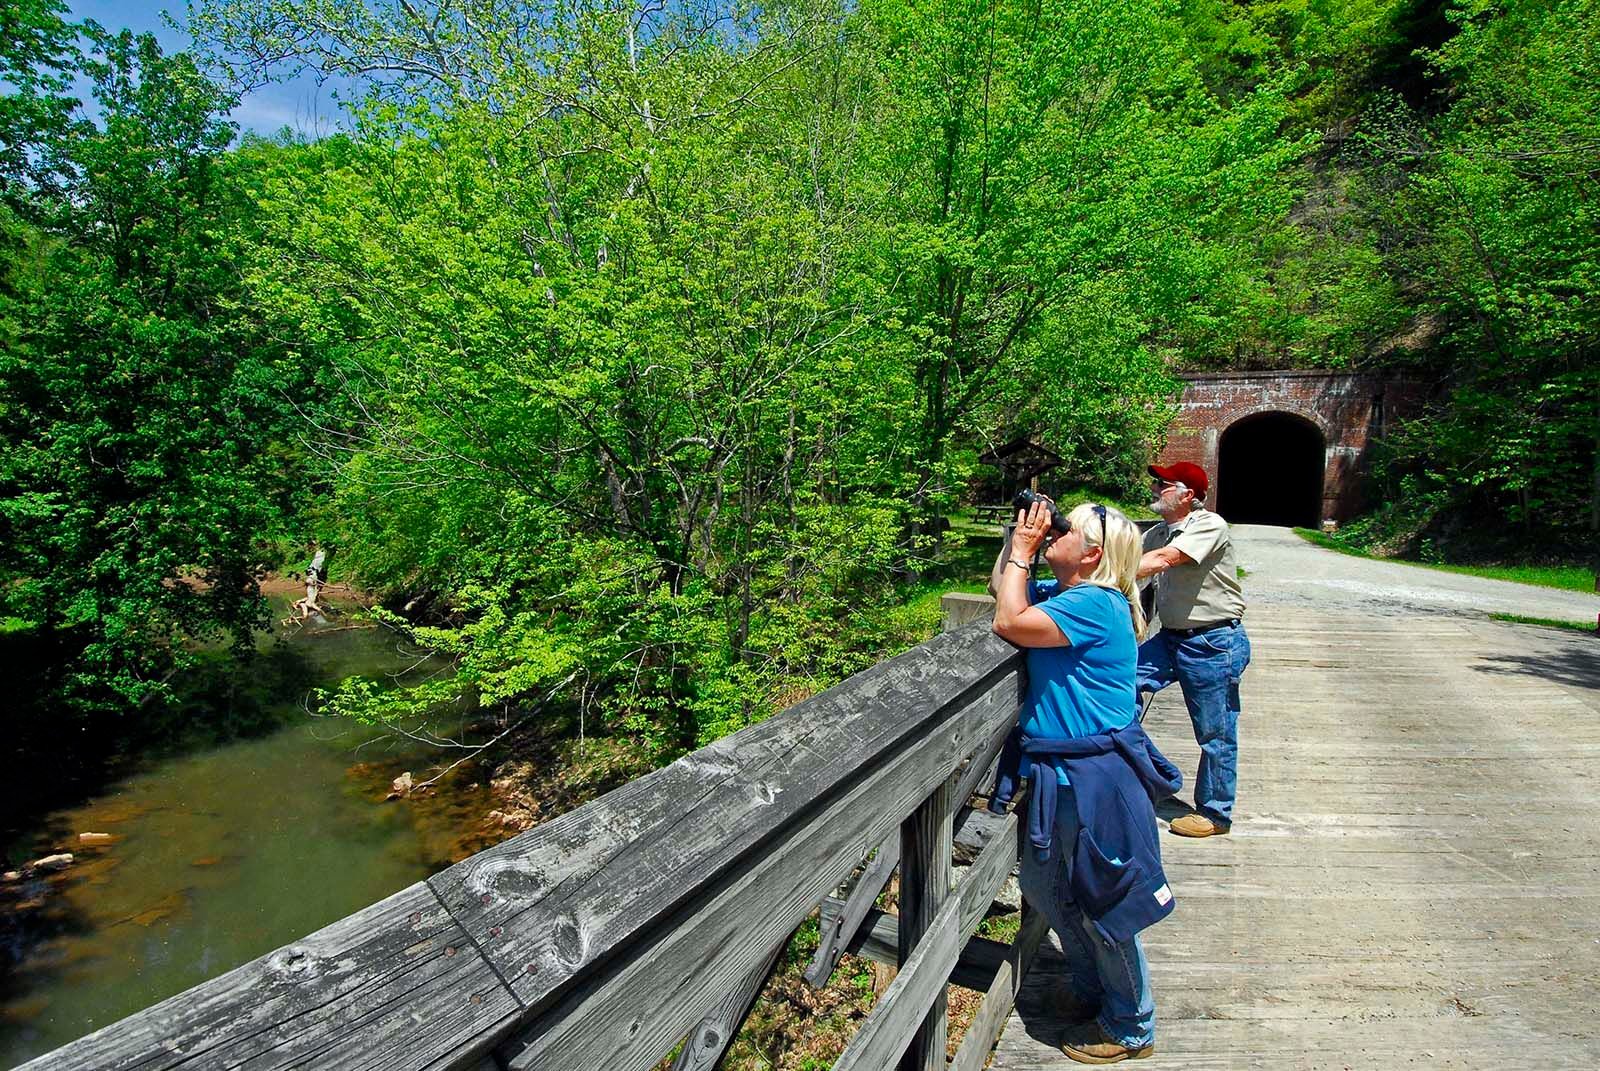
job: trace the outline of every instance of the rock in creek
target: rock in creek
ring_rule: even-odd
[[[32,871],[41,871],[48,872],[62,870],[72,865],[75,857],[70,853],[58,853],[35,860],[24,867],[24,873]]]
[[[486,817],[489,821],[507,829],[522,830],[531,827],[531,821],[524,815],[506,813],[499,810],[490,810]]]
[[[81,844],[110,844],[118,838],[112,834],[100,832],[82,832],[78,835],[78,839]]]
[[[407,771],[394,779],[391,785],[391,791],[384,799],[393,800],[408,796],[413,789],[414,781],[412,773]]]

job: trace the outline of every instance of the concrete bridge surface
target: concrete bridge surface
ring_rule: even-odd
[[[1136,1066],[1151,1069],[1497,1069],[1600,1068],[1600,639],[1590,635],[1488,620],[1488,611],[1594,622],[1600,598],[1352,558],[1309,546],[1284,529],[1238,526],[1255,660],[1244,678],[1238,814],[1232,835],[1202,840],[1163,837],[1164,858],[1179,904],[1173,916],[1146,934],[1158,1007],[1156,1055]],[[994,1055],[994,1071],[1074,1067],[1055,1046],[1063,1025],[1051,1017],[1048,994],[1060,975],[1059,955],[1043,951]],[[1177,687],[1159,697],[1146,724],[1191,781],[1198,755]]]

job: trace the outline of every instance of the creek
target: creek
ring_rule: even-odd
[[[0,901],[0,1068],[11,1068],[294,940],[425,877],[477,847],[489,791],[458,777],[447,794],[384,804],[391,777],[413,769],[420,781],[438,756],[390,749],[363,726],[307,716],[298,702],[285,700],[279,712],[283,727],[269,734],[153,762],[75,806],[43,816],[23,843],[10,846],[13,860],[70,850],[77,861],[65,871],[5,886]],[[330,627],[277,631],[310,666],[310,686],[331,686],[346,676],[438,672],[384,629],[348,627],[346,618]],[[107,844],[85,844],[78,839],[81,832],[111,834]]]

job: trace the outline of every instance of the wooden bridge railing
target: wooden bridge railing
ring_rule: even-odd
[[[1044,925],[1028,914],[1016,943],[1007,947],[971,937],[1017,859],[1016,817],[979,814],[958,823],[962,805],[988,769],[1014,719],[1022,688],[1021,658],[977,623],[882,663],[762,724],[741,731],[270,954],[26,1064],[25,1071],[209,1071],[213,1069],[620,1071],[653,1067],[686,1038],[676,1068],[714,1068],[792,932],[820,904],[824,909],[823,942],[808,977],[823,981],[847,947],[899,963],[899,971],[836,1066],[841,1069],[944,1068],[946,984],[953,978],[989,993],[951,1067],[974,1071],[985,1063]],[[979,826],[990,832],[963,879],[952,889],[952,841],[959,825],[965,842]],[[902,871],[898,919],[872,909],[897,860]],[[854,873],[857,880],[842,900],[831,895]],[[316,896],[316,874],[307,874],[305,895]]]

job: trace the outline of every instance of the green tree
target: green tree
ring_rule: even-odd
[[[1177,386],[1166,371],[1173,359],[1228,332],[1217,320],[1235,305],[1247,249],[1291,205],[1296,186],[1283,171],[1304,146],[1278,134],[1286,109],[1279,86],[1262,86],[1229,110],[1197,78],[1173,10],[1145,3],[973,4],[958,0],[929,8],[882,0],[862,7],[864,46],[876,60],[883,104],[868,126],[881,198],[871,253],[879,258],[891,322],[908,348],[916,401],[916,462],[903,489],[936,535],[938,517],[958,497],[972,452],[951,447],[1020,428],[1040,433],[1067,456],[1074,472],[1116,487],[1140,469],[1169,412],[1163,401]]]
[[[1427,504],[1419,519],[1503,512],[1526,535],[1536,530],[1557,534],[1576,549],[1580,529],[1600,530],[1600,362],[1595,359],[1600,320],[1593,298],[1600,266],[1600,217],[1596,208],[1600,170],[1600,91],[1590,74],[1600,62],[1600,7],[1590,0],[1555,3],[1458,4],[1451,14],[1459,32],[1428,56],[1437,79],[1449,87],[1450,106],[1437,117],[1417,114],[1396,101],[1373,120],[1370,131],[1377,219],[1394,238],[1388,262],[1440,328],[1439,344],[1422,362],[1447,385],[1437,407],[1397,438],[1391,477],[1411,500]]]
[[[0,141],[0,199],[12,203],[51,178],[49,144],[72,124],[78,101],[69,90],[80,57],[75,42],[78,27],[66,21],[67,6],[59,0],[10,0],[0,8]]]
[[[849,270],[860,215],[850,187],[850,120],[861,86],[835,12],[717,13],[708,25],[689,13],[595,5],[548,20],[541,38],[495,52],[483,43],[516,32],[514,19],[455,26],[451,7],[397,12],[380,24],[352,15],[307,38],[302,7],[272,3],[208,8],[196,25],[227,48],[262,55],[270,41],[307,41],[294,55],[323,71],[391,68],[359,112],[357,136],[284,157],[261,192],[270,242],[250,285],[344,376],[345,417],[321,430],[338,470],[344,561],[386,590],[443,589],[464,618],[460,634],[417,633],[459,658],[452,692],[469,705],[515,701],[582,666],[584,694],[670,749],[766,714],[800,678],[829,680],[860,663],[847,635],[852,613],[888,590],[885,565],[899,529],[877,447],[892,434],[898,379],[879,375],[851,350],[865,337],[863,280]],[[425,104],[399,104],[397,84]]]
[[[75,43],[76,28],[63,18],[67,8],[57,0],[18,0],[0,7],[0,344],[10,347],[14,328],[9,316],[18,273],[26,273],[35,257],[36,232],[27,224],[32,196],[56,177],[48,146],[71,126],[77,101],[70,93],[71,75],[79,58]]]
[[[232,102],[183,55],[164,56],[153,38],[88,26],[92,52],[83,64],[101,113],[98,123],[76,122],[38,148],[55,166],[60,190],[34,189],[37,263],[9,302],[13,335],[0,361],[0,582],[8,611],[50,637],[60,650],[60,699],[76,710],[126,710],[168,697],[174,671],[193,660],[192,641],[223,635],[242,648],[264,612],[255,581],[261,535],[272,530],[278,503],[263,441],[280,426],[284,405],[255,320],[239,306],[238,268],[231,253],[246,211],[224,155],[233,130],[221,117]]]

